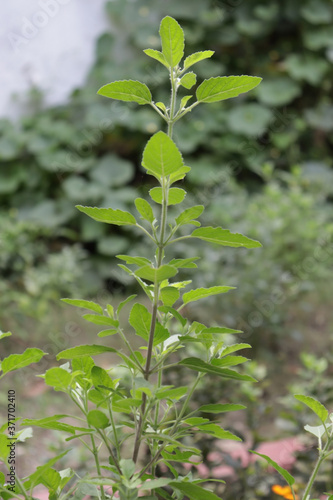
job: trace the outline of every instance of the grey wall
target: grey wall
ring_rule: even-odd
[[[20,114],[22,110],[20,103],[12,97],[14,93],[18,93],[20,98],[24,96],[32,85],[41,89],[45,94],[45,101],[49,105],[65,102],[68,96],[73,89],[83,83],[88,70],[94,58],[94,48],[96,39],[103,31],[108,23],[103,8],[106,0],[0,0],[0,117],[6,116],[14,117]]]

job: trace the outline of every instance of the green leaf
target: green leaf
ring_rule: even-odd
[[[176,182],[183,179],[187,173],[191,170],[191,168],[187,166],[183,166],[176,172],[171,174],[170,177],[170,185],[171,185]]]
[[[236,288],[234,287],[220,286],[214,286],[216,287],[204,288],[200,288],[192,290],[191,291],[184,294],[182,298],[183,298],[184,305],[185,304],[199,300],[210,296],[228,292],[229,290],[234,289]]]
[[[244,343],[240,343],[238,344],[234,344],[230,346],[224,347],[222,351],[221,356],[225,356],[228,354],[244,349],[252,348],[253,347],[249,344]],[[239,333],[238,331],[237,333]]]
[[[282,477],[286,480],[287,484],[291,487],[295,482],[295,480],[293,476],[287,471],[281,467],[274,461],[269,457],[266,455],[250,450],[250,452],[254,454],[259,456],[267,461],[267,463],[273,467],[277,472],[279,472]]]
[[[246,407],[240,404],[209,404],[199,407],[198,411],[208,413],[214,413],[214,414],[241,410],[246,408]]]
[[[114,320],[106,316],[103,316],[91,314],[86,314],[82,317],[87,321],[97,325],[107,325],[116,328],[119,326],[119,322],[120,321]]]
[[[44,472],[41,482],[49,491],[49,500],[53,500],[51,494],[55,495],[56,491],[59,486],[61,481],[61,477],[59,473],[59,472],[54,469],[51,468]],[[57,496],[54,497],[57,498]]]
[[[171,205],[175,205],[180,203],[184,200],[186,193],[186,191],[182,189],[178,188],[170,188],[168,192],[168,206]],[[148,192],[155,203],[162,204],[163,198],[163,191],[161,187],[155,187]]]
[[[295,399],[296,399],[301,402],[308,406],[319,418],[323,423],[325,423],[328,417],[328,410],[317,400],[311,397],[302,395],[294,395]]]
[[[120,81],[116,81],[108,84],[101,87],[97,93],[100,95],[110,98],[123,101],[135,102],[141,105],[150,104],[152,100],[151,92],[146,85],[140,82],[131,80],[124,80]]]
[[[87,418],[88,424],[98,429],[104,429],[109,426],[109,421],[108,417],[101,411],[99,410],[90,410],[87,415]]]
[[[205,59],[213,57],[214,51],[206,50],[207,51],[202,51],[194,53],[187,57],[184,61],[184,69],[188,69],[191,66]]]
[[[161,306],[158,308],[160,312],[166,313],[170,313],[173,316],[181,323],[183,327],[186,325],[187,320],[176,310],[171,307],[167,306]]]
[[[163,265],[158,268],[155,268],[151,266],[144,266],[138,269],[135,273],[135,275],[143,279],[153,282],[160,282],[166,279],[168,279],[176,275],[178,271],[176,267],[169,265]]]
[[[169,389],[160,388],[162,389],[157,390],[155,395],[158,400],[164,399],[177,400],[178,400],[186,395],[188,391],[188,386],[183,386],[185,387],[178,387],[173,389],[167,388]]]
[[[148,142],[144,150],[142,163],[143,167],[147,169],[148,173],[151,173],[159,178],[167,176],[178,171],[184,165],[182,156],[176,145],[164,132],[160,131],[153,135],[153,136]]]
[[[211,227],[206,227],[200,228],[194,230],[191,236],[211,243],[225,246],[236,247],[255,248],[263,246],[257,241],[250,239],[238,233],[231,233],[229,230],[223,229],[220,227],[215,228]]]
[[[161,38],[162,46],[162,52],[165,59],[171,68],[176,67],[181,60],[184,54],[184,33],[178,22],[169,16],[165,16],[161,21],[159,33]]]
[[[190,500],[221,500],[218,496],[210,491],[199,486],[195,484],[188,482],[173,481],[169,483],[171,487],[181,491],[183,493],[188,496]]]
[[[40,361],[42,357],[48,354],[37,348],[28,348],[21,354],[13,354],[2,360],[1,367],[3,374],[17,370],[32,364]]]
[[[186,105],[191,98],[193,98],[193,95],[188,95],[184,96],[181,100],[180,105],[180,109],[185,109]]]
[[[53,416],[40,419],[26,419],[22,420],[21,425],[26,426],[33,426],[46,429],[57,430],[63,432],[67,432],[74,435],[76,431],[82,431],[86,432],[90,430],[83,427],[78,427],[65,423],[57,421],[64,418],[70,417],[69,415],[61,414],[59,415],[53,415]]]
[[[134,328],[137,334],[147,342],[148,342],[152,318],[151,314],[149,312],[146,307],[138,303],[133,306],[129,316],[129,321],[130,325]],[[155,329],[154,339],[153,346],[157,345],[165,340],[169,337],[169,333],[167,329],[162,326],[159,322],[156,322]]]
[[[111,208],[83,207],[85,206],[77,205],[76,208],[80,211],[84,213],[93,219],[97,221],[106,223],[120,226],[127,225],[136,225],[136,221],[133,215],[128,212],[119,210],[114,210]]]
[[[95,303],[91,301],[76,299],[75,299],[64,298],[60,300],[70,305],[72,305],[81,308],[87,309],[95,312],[99,314],[103,314],[103,309],[100,305]]]
[[[10,332],[4,332],[0,331],[0,340],[6,337],[8,337],[12,335],[12,333]]]
[[[211,103],[235,97],[242,93],[247,92],[257,86],[261,82],[262,78],[243,75],[245,76],[214,77],[203,81],[196,91],[197,101],[205,103]]]
[[[6,462],[8,456],[10,451],[10,448],[6,445],[8,445],[8,439],[7,435],[3,434],[0,434],[0,458],[2,462]]]
[[[197,205],[187,209],[180,214],[176,219],[176,222],[179,226],[193,223],[193,220],[197,219],[203,212],[205,207],[201,205]]]
[[[169,65],[164,56],[163,53],[157,50],[151,49],[145,49],[143,52],[150,57],[158,61],[166,67],[169,68]]]
[[[6,479],[4,474],[0,471],[0,485],[2,485],[2,487],[5,483]]]
[[[137,198],[135,201],[135,205],[138,211],[143,219],[146,220],[151,223],[153,222],[155,218],[153,212],[152,208],[149,203],[145,200],[141,198]]]
[[[117,258],[126,262],[126,264],[133,265],[133,264],[141,267],[142,266],[148,265],[150,264],[150,260],[143,257],[138,257],[126,255],[116,255]]]
[[[236,371],[225,368],[220,368],[216,366],[209,364],[198,358],[191,357],[183,360],[178,363],[179,364],[188,367],[188,368],[199,372],[213,374],[220,376],[224,378],[228,378],[232,379],[253,382],[257,380],[250,376],[240,374]]]
[[[105,329],[98,333],[97,336],[101,338],[108,336],[114,335],[118,333],[116,329]]]
[[[192,72],[190,72],[186,74],[180,79],[179,84],[183,86],[184,88],[189,89],[190,89],[196,84],[197,78],[196,74]]]
[[[99,386],[103,386],[112,389],[115,387],[115,384],[105,369],[102,368],[97,366],[94,366],[91,371],[91,375],[93,384],[96,388],[99,388]]]
[[[159,479],[155,479],[143,482],[141,485],[141,489],[154,489],[166,486],[167,485],[170,483],[171,479],[163,478],[157,478]]]
[[[71,382],[71,374],[67,371],[61,368],[57,367],[53,367],[46,371],[45,376],[45,383],[50,386],[55,388],[57,390],[67,391],[68,388]]]
[[[324,434],[326,430],[324,425],[315,426],[305,425],[304,428],[306,431],[314,435],[317,439],[321,438]]]
[[[133,294],[120,303],[117,309],[117,312],[118,316],[124,306],[134,299],[137,295],[135,294]]]
[[[65,456],[70,450],[69,449],[64,452],[51,459],[45,464],[42,466],[37,467],[37,470],[29,476],[29,478],[24,482],[24,486],[26,490],[30,489],[41,482],[41,479],[46,472],[48,470],[59,460]]]
[[[209,419],[204,419],[200,417],[193,417],[185,420],[184,419],[184,423],[193,427],[197,427],[201,431],[208,434],[213,436],[219,439],[226,439],[238,441],[242,439],[235,435],[230,432],[223,429],[219,426],[215,424],[210,422]]]
[[[245,362],[249,361],[249,359],[245,357],[241,356],[227,356],[223,355],[226,356],[220,359],[213,359],[212,362],[213,366],[224,367],[236,366]]]
[[[193,268],[197,268],[197,265],[192,261],[199,260],[199,257],[191,257],[193,258],[181,259],[173,259],[168,263],[171,265],[177,268],[177,269],[182,268],[186,268],[188,269]]]
[[[97,345],[79,345],[79,346],[71,348],[65,350],[60,352],[56,357],[57,360],[64,359],[72,359],[84,356],[91,356],[99,354],[106,352],[112,352],[116,353],[119,352],[115,349],[107,346]]]
[[[201,333],[216,334],[233,334],[242,333],[242,331],[238,330],[236,330],[224,327],[219,327],[218,326],[214,327],[204,328]]]
[[[168,286],[161,289],[160,294],[160,298],[164,305],[172,307],[171,306],[178,300],[180,296],[180,294],[179,290],[174,287],[170,286]]]

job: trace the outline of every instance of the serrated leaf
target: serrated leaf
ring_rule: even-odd
[[[228,292],[229,290],[234,289],[236,288],[234,287],[220,286],[214,286],[216,287],[204,288],[200,288],[192,290],[191,291],[184,294],[182,298],[183,298],[184,305],[210,296]]]
[[[87,418],[88,424],[98,429],[104,429],[109,426],[109,421],[108,417],[101,411],[99,410],[90,410],[87,415]]]
[[[57,367],[53,367],[46,371],[45,376],[45,383],[50,386],[57,390],[61,390],[66,391],[71,382],[71,374],[65,370],[61,368]]]
[[[266,460],[267,463],[273,467],[276,471],[280,473],[280,474],[286,481],[289,486],[291,486],[295,483],[295,479],[294,478],[290,473],[283,468],[281,467],[274,461],[269,457],[267,455],[261,454],[255,451],[251,450],[250,451],[250,452]]]
[[[173,481],[169,483],[169,487],[170,486],[179,490],[183,493],[188,496],[190,500],[220,500],[220,498],[214,493],[195,484],[188,482]]]
[[[171,174],[169,178],[170,180],[170,185],[171,185],[176,182],[183,179],[187,173],[191,170],[191,168],[187,166],[183,166],[176,172]]]
[[[222,413],[241,410],[246,408],[246,407],[240,404],[208,404],[200,407],[199,407],[198,411],[208,413],[214,413],[212,414]]]
[[[100,95],[117,100],[125,101],[130,102],[135,102],[141,105],[149,104],[152,102],[152,98],[151,93],[148,87],[144,84],[140,82],[131,80],[124,80],[112,82],[103,86],[96,92]]]
[[[186,74],[180,79],[179,84],[183,86],[184,88],[189,89],[190,89],[196,84],[197,78],[196,74],[192,72],[190,72]]]
[[[153,222],[155,218],[153,212],[152,208],[149,203],[145,200],[141,198],[137,198],[135,201],[135,205],[138,211],[143,219],[146,220],[151,223]]]
[[[170,188],[168,191],[168,206],[171,205],[175,205],[180,203],[184,200],[186,193],[186,191],[180,188]],[[163,191],[161,187],[155,187],[155,188],[150,189],[149,194],[153,200],[154,201],[159,204],[162,204],[163,200]]]
[[[262,79],[258,77],[244,75],[242,76],[214,77],[203,81],[196,91],[197,101],[205,103],[211,103],[235,97],[242,93],[245,93],[259,85]]]
[[[182,29],[176,20],[169,16],[166,16],[161,22],[159,32],[161,38],[162,46],[162,52],[165,59],[170,67],[172,68],[178,65],[182,58],[184,54],[184,33]]]
[[[133,294],[120,303],[117,309],[117,313],[119,316],[119,314],[125,305],[126,305],[134,299],[137,295],[135,294]]]
[[[116,353],[119,352],[115,349],[107,346],[97,345],[79,345],[79,346],[71,348],[65,350],[60,352],[56,357],[57,360],[64,359],[72,359],[84,356],[91,356],[100,354],[106,352],[112,352]]]
[[[250,376],[240,374],[236,371],[225,368],[220,368],[205,362],[199,358],[189,357],[179,362],[178,364],[188,367],[188,368],[199,372],[212,374],[220,376],[223,378],[228,378],[232,379],[253,382],[257,380]]]
[[[171,307],[167,306],[161,306],[158,308],[160,312],[167,313],[169,313],[177,319],[182,325],[184,327],[187,321],[180,313]]]
[[[137,303],[132,308],[129,317],[129,321],[130,325],[134,328],[137,334],[147,342],[148,342],[150,332],[152,317],[146,307],[141,304]],[[156,322],[155,329],[154,339],[153,346],[157,345],[165,340],[169,337],[169,332],[158,322]]]
[[[115,387],[115,384],[105,369],[102,368],[97,366],[94,366],[91,371],[91,377],[93,385],[97,388],[101,386],[112,389]]]
[[[95,312],[99,314],[103,314],[103,309],[100,305],[90,301],[78,299],[63,298],[61,301],[73,306],[90,310]]]
[[[169,306],[173,306],[174,303],[179,299],[180,295],[180,294],[179,290],[174,287],[170,286],[168,286],[161,289],[160,294],[160,298],[164,305]]]
[[[214,51],[207,50],[205,51],[201,51],[194,53],[187,57],[184,61],[184,69],[188,69],[191,66],[205,59],[212,57],[214,53]]]
[[[158,282],[171,278],[177,274],[177,268],[170,265],[163,265],[158,268],[155,268],[151,266],[144,266],[138,269],[134,274],[140,278],[153,282],[157,281]]]
[[[202,227],[194,230],[191,236],[206,241],[210,243],[233,247],[257,248],[262,246],[258,241],[250,239],[238,233],[231,233],[229,230],[223,229],[220,227]]]
[[[103,316],[91,314],[86,314],[82,317],[87,321],[97,325],[104,325],[111,326],[115,328],[119,327],[119,321],[113,319],[106,316]]]
[[[187,224],[192,224],[193,220],[197,219],[203,212],[205,207],[201,205],[197,205],[192,207],[185,210],[175,219],[177,224],[179,226]]]
[[[317,400],[311,397],[302,395],[294,395],[295,399],[296,399],[301,402],[308,406],[319,418],[323,423],[325,423],[328,417],[328,411],[322,403],[321,403]]]
[[[119,210],[115,210],[111,208],[107,208],[87,207],[79,205],[76,205],[76,208],[80,211],[84,213],[93,219],[97,221],[120,226],[127,225],[135,225],[136,221],[133,215],[128,212]]]
[[[166,67],[169,68],[169,65],[164,56],[163,53],[157,50],[151,49],[145,49],[143,52],[150,57],[158,61]]]
[[[23,368],[31,364],[39,362],[44,355],[48,354],[37,348],[28,348],[21,354],[14,354],[10,355],[2,360],[1,364],[1,368],[3,375],[9,372],[15,371],[15,370]]]
[[[182,156],[176,145],[168,135],[161,131],[153,135],[153,136],[148,142],[144,150],[142,163],[143,167],[147,169],[148,173],[151,173],[159,178],[167,176],[178,171],[184,165]]]

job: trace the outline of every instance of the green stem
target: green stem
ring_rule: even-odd
[[[158,244],[157,261],[157,269],[161,266],[164,256],[165,240],[164,242],[167,220],[168,194],[169,184],[167,178],[163,176],[162,181],[162,206],[160,232]],[[155,280],[154,287],[154,301],[153,305],[149,336],[146,361],[144,373],[144,378],[148,381],[151,371],[151,365],[153,350],[153,346],[157,316],[159,296],[159,283]],[[144,425],[144,418],[146,407],[147,395],[143,392],[139,422],[137,427],[132,458],[135,464],[137,461],[140,448],[142,432]],[[174,72],[172,68],[170,73],[171,87],[170,117],[168,121],[168,136],[172,138],[177,89]]]
[[[304,490],[303,500],[309,500],[311,491],[312,488],[320,468],[322,464],[327,457],[327,452],[330,446],[333,439],[333,437],[329,438],[331,439],[328,439],[324,448],[320,453],[314,469],[308,482],[305,491]]]
[[[117,434],[112,409],[110,401],[110,398],[108,401],[108,407],[110,419],[114,435],[115,445],[116,450],[117,454],[117,461],[121,460],[120,459],[120,448]]]

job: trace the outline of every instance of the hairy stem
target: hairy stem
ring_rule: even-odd
[[[158,244],[157,261],[157,269],[161,266],[164,256],[165,240],[165,235],[167,220],[168,195],[169,183],[167,177],[162,177],[162,202],[161,219],[160,232]],[[146,362],[144,374],[144,378],[148,381],[151,371],[151,365],[153,350],[153,346],[157,316],[159,296],[159,283],[155,280],[154,287],[154,299],[149,336]],[[146,407],[147,395],[143,392],[139,422],[137,427],[133,453],[132,459],[136,463],[138,459],[144,422],[144,418]],[[168,135],[171,139],[172,137],[175,109],[176,103],[177,85],[176,85],[174,69],[172,67],[170,72],[171,88],[170,115],[168,122]]]
[[[327,441],[324,448],[323,449],[320,453],[314,469],[307,484],[305,491],[304,490],[303,500],[309,500],[311,491],[312,488],[320,468],[322,464],[327,457],[328,455],[327,453],[329,449],[333,439],[333,435]]]

